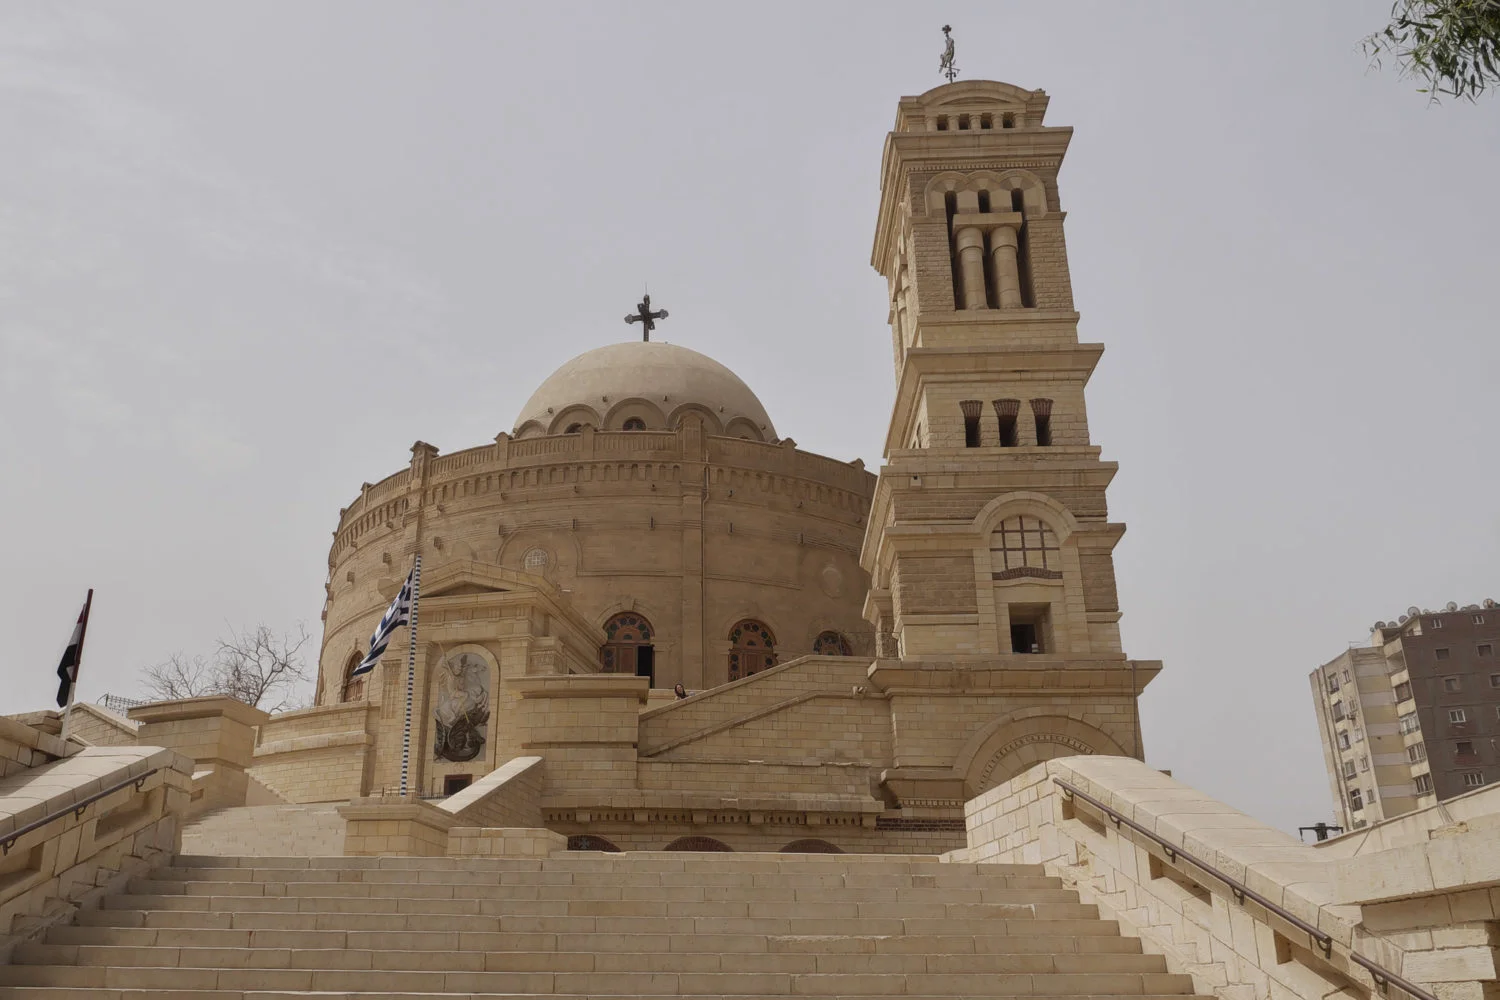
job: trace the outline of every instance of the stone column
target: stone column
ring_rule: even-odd
[[[1018,232],[1014,226],[1002,225],[991,231],[991,240],[993,267],[997,290],[998,306],[1003,309],[1021,308],[1023,303],[1018,265]]]
[[[959,230],[955,239],[960,260],[963,291],[964,308],[968,310],[987,309],[984,275],[984,232],[977,226],[968,226]]]

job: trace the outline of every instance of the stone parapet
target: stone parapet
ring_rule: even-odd
[[[541,800],[544,786],[543,758],[538,755],[514,758],[466,788],[444,800],[439,807],[460,822],[491,828],[540,827],[542,823]]]
[[[215,807],[244,805],[248,786],[247,769],[252,764],[257,728],[271,719],[268,713],[226,696],[210,696],[153,703],[130,709],[129,718],[139,724],[137,737],[141,745],[167,747],[195,760],[193,801],[189,809],[192,816]]]
[[[557,852],[565,852],[568,848],[568,837],[543,828],[456,827],[449,830],[448,855],[456,857],[547,857]]]
[[[445,856],[448,852],[449,830],[457,823],[453,815],[415,796],[383,795],[356,799],[337,809],[346,822],[344,854],[348,856]]]

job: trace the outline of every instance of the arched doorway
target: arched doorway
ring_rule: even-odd
[[[755,674],[776,664],[775,638],[766,625],[756,620],[744,620],[735,625],[729,634],[730,648],[728,663],[728,680],[733,681]]]
[[[654,629],[645,617],[632,611],[613,615],[605,624],[606,642],[600,652],[601,670],[606,673],[628,674],[645,677],[654,685]]]
[[[829,630],[820,633],[814,641],[812,652],[816,655],[845,656],[852,655],[851,645],[846,637],[838,632]]]
[[[361,700],[365,697],[367,673],[355,676],[351,673],[363,660],[363,655],[356,650],[350,657],[343,670],[341,685],[340,702],[348,702]]]
[[[701,836],[689,836],[676,839],[664,847],[663,851],[708,852],[733,852],[732,848],[723,842],[713,838]]]

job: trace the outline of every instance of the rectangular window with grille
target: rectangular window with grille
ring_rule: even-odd
[[[1430,774],[1422,774],[1416,776],[1414,780],[1418,794],[1430,794],[1432,790],[1433,786],[1432,780]]]
[[[1455,676],[1443,677],[1443,689],[1445,692],[1452,693],[1460,691],[1462,687],[1461,677]]]
[[[1348,794],[1351,811],[1361,811],[1364,805],[1362,797],[1362,793],[1360,789],[1351,789]]]
[[[1402,734],[1409,734],[1416,731],[1419,727],[1418,716],[1414,713],[1409,713],[1399,717],[1399,729]]]
[[[1410,682],[1402,682],[1397,684],[1394,690],[1396,699],[1399,702],[1410,700],[1413,696],[1413,691]]]
[[[1356,776],[1356,768],[1353,761],[1345,761],[1343,765],[1343,772],[1345,779],[1354,779]]]
[[[1407,749],[1407,755],[1410,762],[1417,763],[1427,759],[1427,755],[1424,743],[1419,743],[1411,745]]]
[[[1448,722],[1456,724],[1464,723],[1467,721],[1465,709],[1452,709],[1448,711]]]
[[[1464,787],[1479,787],[1485,784],[1485,780],[1482,772],[1465,772],[1462,776]]]

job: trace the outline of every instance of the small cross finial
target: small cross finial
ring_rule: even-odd
[[[632,324],[638,322],[642,324],[643,342],[650,342],[649,333],[655,329],[655,321],[664,319],[668,317],[668,312],[664,309],[653,312],[650,307],[651,300],[648,292],[637,306],[637,313],[625,316],[625,322]]]
[[[945,38],[945,45],[940,64],[940,74],[945,76],[950,83],[954,82],[960,70],[954,65],[955,53],[955,44],[951,34],[951,26],[946,24],[941,28]]]

